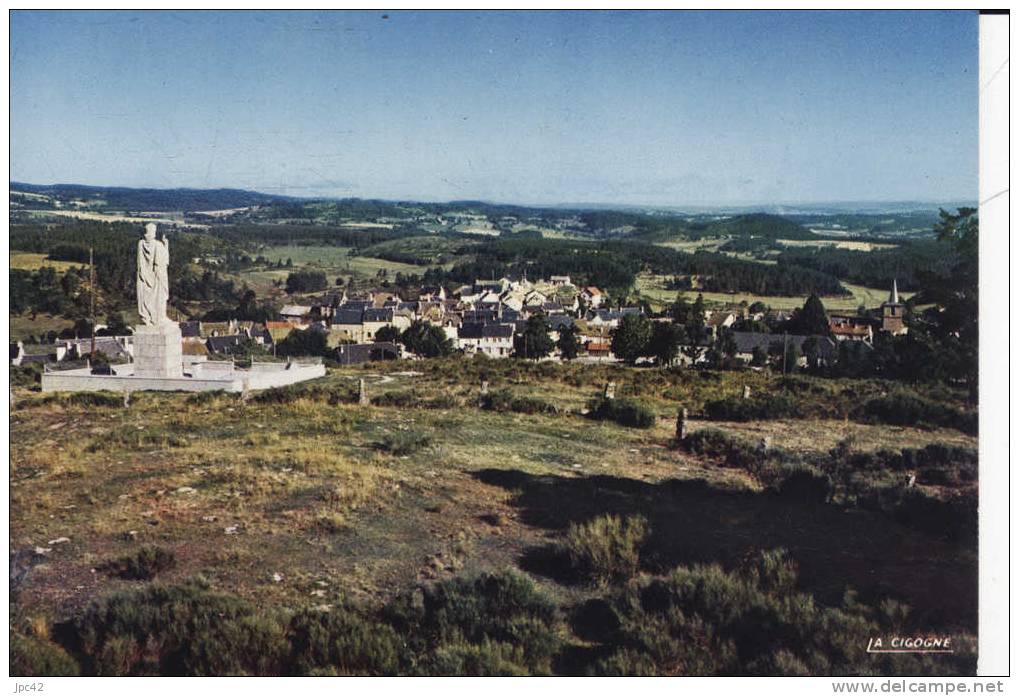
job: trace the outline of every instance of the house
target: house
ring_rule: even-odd
[[[607,300],[606,295],[598,288],[594,286],[588,286],[581,290],[580,295],[583,299],[589,308],[598,308]]]
[[[423,286],[419,294],[419,300],[424,301],[430,301],[437,300],[442,301],[447,299],[445,288],[440,285],[438,286]]]
[[[735,312],[727,311],[714,311],[707,318],[705,324],[711,331],[713,336],[717,336],[720,329],[725,328],[729,328],[737,321],[737,316]]]
[[[865,318],[852,316],[829,315],[829,330],[836,341],[862,341],[868,343],[873,343],[873,327],[871,321]]]
[[[393,360],[401,358],[401,349],[397,344],[390,342],[380,342],[376,343],[356,344],[344,344],[336,347],[336,361],[344,365],[359,364],[371,361],[388,360]]]
[[[192,340],[192,342],[201,338],[201,321],[183,321],[178,323],[181,332],[182,340],[187,341]]]
[[[457,338],[457,348],[466,353],[482,353],[491,357],[507,357],[512,354],[513,346],[514,325],[510,324],[490,324],[464,323],[459,328]]]
[[[329,327],[329,344],[344,342],[367,343],[363,320],[363,316],[366,310],[360,309],[353,309],[341,308],[334,311]]]
[[[211,354],[233,354],[236,349],[242,347],[247,341],[247,336],[243,334],[233,334],[235,335],[217,336],[211,336],[206,341],[206,347]]]
[[[831,338],[824,336],[813,336],[786,334],[772,334],[734,331],[732,335],[736,344],[736,350],[735,357],[749,363],[753,358],[755,348],[769,355],[795,346],[799,349],[800,357],[796,363],[801,366],[806,366],[811,340],[817,347],[817,357],[823,363],[830,363],[837,359],[838,353],[837,345]]]
[[[642,310],[637,307],[621,307],[619,310],[597,309],[590,313],[587,320],[590,325],[603,325],[615,328],[625,316],[642,314]]]
[[[372,341],[379,330],[384,327],[390,326],[401,332],[410,327],[411,321],[410,313],[398,311],[394,308],[371,308],[365,310],[362,317],[362,323],[364,331],[364,341]]]
[[[563,275],[559,276],[554,275],[550,277],[549,284],[554,287],[559,287],[572,286],[571,278],[567,275]]]
[[[277,343],[285,339],[294,329],[296,325],[283,321],[268,321],[265,326],[267,332],[270,336],[272,343]]]
[[[312,310],[312,306],[298,305],[285,305],[279,312],[279,319],[297,325],[305,324]]]
[[[596,342],[592,341],[585,344],[584,347],[589,358],[595,358],[605,360],[614,360],[614,357],[611,351],[611,343],[607,342]]]
[[[889,300],[881,305],[882,315],[882,319],[881,330],[894,336],[906,334],[908,330],[904,323],[905,305],[899,301],[899,296],[897,288],[897,279],[893,279],[892,289],[890,293]]]
[[[549,327],[549,334],[553,341],[558,341],[561,330],[567,327],[573,326],[575,322],[573,318],[565,314],[554,314],[546,317],[546,321]]]

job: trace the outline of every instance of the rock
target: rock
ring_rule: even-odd
[[[411,607],[417,611],[424,611],[425,607],[425,594],[423,588],[418,587],[411,593]]]
[[[314,597],[323,598],[326,596],[326,590],[322,589],[311,590],[310,595]]]
[[[195,488],[188,486],[179,487],[175,492],[179,494],[184,494],[195,493]]]
[[[36,547],[34,549],[35,554],[41,556],[46,555],[52,552],[52,548]]]
[[[239,534],[239,528],[237,524],[232,526],[226,527],[224,531],[228,535],[235,535]]]
[[[134,530],[130,530],[124,533],[124,538],[128,541],[133,541],[138,537],[138,532]]]
[[[330,612],[332,604],[321,604],[314,607],[318,611],[326,612]]]
[[[212,523],[210,522],[215,522],[218,518],[214,515],[208,515],[201,518],[203,522]]]
[[[71,541],[68,537],[60,537],[49,541],[48,543],[50,546],[67,543]]]
[[[271,578],[274,583],[278,583],[282,582],[284,578],[282,574],[281,574],[277,572],[271,576]]]

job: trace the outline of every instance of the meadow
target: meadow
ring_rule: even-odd
[[[727,293],[671,290],[666,287],[669,277],[641,273],[637,278],[635,285],[635,292],[658,306],[670,305],[681,292],[691,303],[699,295],[703,295],[705,302],[726,305],[732,305],[745,301],[749,304],[760,301],[773,309],[797,309],[803,306],[807,296],[778,296],[758,295],[750,293]],[[868,308],[877,307],[888,299],[889,289],[868,288],[843,282],[843,286],[852,294],[845,296],[821,298],[827,310],[855,312],[862,305]],[[914,293],[900,292],[900,297],[904,300],[910,298]]]
[[[494,673],[795,673],[825,669],[843,673],[970,671],[976,623],[976,550],[972,539],[947,535],[873,506],[790,495],[775,480],[811,465],[770,461],[764,468],[719,460],[719,450],[677,447],[674,438],[677,409],[689,408],[691,432],[721,431],[737,443],[771,436],[777,457],[868,462],[852,485],[893,494],[901,473],[881,470],[882,452],[934,447],[976,448],[976,437],[953,428],[891,425],[861,415],[860,405],[902,387],[878,382],[779,377],[760,373],[717,373],[477,359],[403,362],[331,370],[322,380],[242,399],[235,395],[135,394],[126,408],[118,395],[46,395],[18,387],[11,423],[11,546],[28,570],[15,595],[16,673],[56,664],[88,673],[202,673],[209,664],[183,661],[172,646],[127,648],[115,624],[94,624],[120,606],[128,623],[143,615],[130,606],[219,607],[242,622],[217,643],[224,659],[276,651],[228,643],[239,635],[279,647],[278,661],[253,664],[241,657],[214,667],[221,673]],[[637,614],[626,593],[678,592],[674,600],[694,612],[681,587],[690,581],[739,585],[751,603],[787,627],[803,621],[841,625],[839,646],[816,643],[780,654],[764,651],[714,606],[695,610],[720,641],[711,656],[684,652],[699,631],[693,624],[668,624],[676,644],[651,646],[645,631],[670,615]],[[889,624],[950,632],[966,648],[950,662],[881,662],[864,654],[865,632]],[[745,384],[756,394],[781,393],[796,402],[799,415],[748,422],[707,421],[712,403],[740,394]],[[294,636],[309,616],[346,636],[368,624],[371,635],[394,635],[394,644],[322,658]],[[648,427],[629,427],[583,415],[610,380],[622,400],[636,400],[654,415]],[[943,478],[918,486],[930,505],[962,495],[976,481]],[[909,394],[966,409],[961,394],[924,388]],[[787,578],[782,589],[747,575],[757,562]],[[781,609],[789,592],[813,608],[796,618]],[[372,405],[356,405],[356,380],[365,379]],[[484,400],[479,392],[482,378],[506,398]],[[503,609],[466,609],[499,601]],[[178,635],[174,626],[162,626],[159,635]]]

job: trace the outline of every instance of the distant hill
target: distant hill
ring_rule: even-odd
[[[180,211],[187,212],[236,208],[277,203],[292,202],[299,199],[238,189],[193,189],[189,188],[163,189],[91,186],[72,184],[41,185],[11,182],[9,191],[47,196],[62,202],[77,201],[95,202],[90,207],[99,210],[134,211]]]
[[[719,236],[724,235],[736,237],[756,237],[770,239],[814,239],[818,238],[811,231],[799,224],[781,216],[764,213],[750,213],[708,223],[702,236]]]

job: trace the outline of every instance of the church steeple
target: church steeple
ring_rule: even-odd
[[[891,291],[889,298],[889,304],[899,304],[899,296],[897,286],[897,279],[893,279],[893,283]]]

